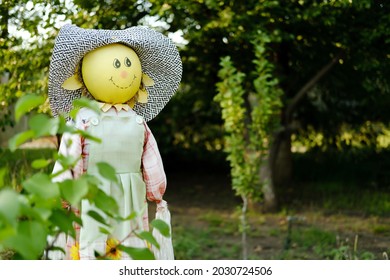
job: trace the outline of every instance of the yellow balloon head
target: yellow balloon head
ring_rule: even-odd
[[[142,70],[140,61],[133,49],[124,45],[115,43],[98,48],[86,54],[83,59],[81,72],[84,83],[91,95],[97,100],[105,103],[114,104],[122,104],[128,102],[138,91],[140,87],[142,76]]]

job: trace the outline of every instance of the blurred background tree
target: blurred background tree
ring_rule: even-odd
[[[8,110],[18,97],[26,93],[32,93],[46,95],[48,68],[53,40],[61,26],[67,21],[86,28],[119,29],[139,24],[150,25],[175,38],[180,46],[184,69],[182,87],[162,114],[150,123],[168,164],[174,158],[188,164],[213,161],[224,168],[224,132],[220,106],[213,98],[217,93],[218,74],[221,58],[229,56],[237,71],[245,73],[243,107],[252,109],[257,107],[247,98],[255,91],[254,82],[259,75],[255,62],[255,40],[260,32],[266,35],[264,59],[273,67],[272,78],[276,78],[281,92],[282,109],[275,117],[279,125],[277,130],[268,132],[270,161],[269,165],[275,201],[270,201],[273,206],[282,201],[282,192],[291,186],[292,166],[292,150],[338,150],[369,148],[376,150],[389,147],[389,114],[387,109],[390,102],[389,71],[390,50],[389,45],[390,5],[383,0],[320,0],[262,1],[202,0],[186,1],[182,0],[116,1],[92,0],[22,1],[1,1],[0,16],[1,29],[0,58],[0,72],[4,78],[0,86],[1,126],[13,124]]]
[[[170,23],[169,31],[183,30],[184,36],[188,43],[182,53],[185,66],[184,82],[189,88],[194,104],[204,106],[196,109],[216,116],[220,114],[211,99],[215,94],[212,89],[218,80],[217,74],[220,58],[229,55],[238,70],[247,74],[245,88],[246,96],[255,91],[253,82],[256,77],[254,46],[252,42],[260,31],[265,34],[267,50],[264,57],[275,66],[273,76],[278,79],[283,94],[282,98],[283,106],[280,116],[280,129],[271,133],[270,158],[274,159],[270,164],[271,174],[276,198],[281,198],[280,192],[291,183],[292,168],[291,139],[304,139],[306,148],[315,146],[330,149],[348,146],[351,142],[345,141],[345,128],[359,136],[365,147],[376,147],[378,136],[387,132],[383,128],[388,125],[389,115],[386,108],[389,103],[389,44],[388,33],[390,21],[387,15],[390,8],[384,1],[372,1],[368,0],[356,1],[343,0],[335,1],[212,1],[157,1],[152,1],[154,9],[161,19]],[[313,131],[320,133],[322,141],[318,143],[311,141]],[[192,112],[191,119],[196,117],[200,122],[200,127],[204,126],[203,115]],[[191,122],[194,131],[202,131],[196,127],[196,121]],[[242,106],[250,107],[250,102],[246,98],[247,102]],[[215,118],[206,118],[209,123]],[[274,200],[270,205],[278,203]]]

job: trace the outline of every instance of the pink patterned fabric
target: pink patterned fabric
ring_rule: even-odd
[[[162,197],[165,192],[166,188],[166,176],[164,171],[163,164],[159,150],[155,139],[149,128],[145,122],[144,124],[146,129],[145,132],[145,139],[144,150],[142,158],[142,167],[143,177],[146,185],[147,191],[147,199],[150,201],[154,201],[158,204],[162,199]]]

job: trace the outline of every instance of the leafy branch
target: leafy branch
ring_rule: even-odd
[[[96,211],[89,211],[88,215],[106,227],[101,229],[108,234],[112,229],[112,225],[106,221],[106,217],[118,221],[122,221],[135,219],[139,213],[134,213],[128,217],[120,217],[119,208],[115,199],[99,188],[99,180],[95,177],[88,174],[83,174],[76,179],[71,171],[81,158],[75,158],[66,153],[56,157],[62,169],[52,175],[39,170],[53,163],[51,159],[38,159],[32,162],[32,166],[39,171],[23,181],[22,185],[23,189],[18,191],[10,186],[4,186],[4,168],[0,172],[0,252],[6,249],[15,251],[15,258],[28,259],[35,259],[48,258],[50,251],[64,250],[55,246],[57,240],[62,233],[75,238],[76,234],[73,224],[83,225],[83,219],[73,212],[73,207],[80,205],[82,200],[87,200],[99,210],[100,214]],[[93,136],[67,125],[65,117],[61,117],[53,119],[41,113],[34,113],[35,109],[42,104],[43,98],[36,96],[26,95],[17,102],[15,110],[17,120],[32,111],[29,121],[29,130],[21,133],[10,140],[10,148],[14,151],[24,142],[44,136],[52,136],[65,133],[85,137],[95,141],[101,141]],[[117,245],[120,249],[126,252],[134,259],[154,259],[153,253],[147,248],[142,249],[123,246],[124,239]],[[98,163],[99,176],[115,183],[117,179],[114,168],[106,163]],[[129,238],[133,234],[159,248],[158,244],[150,232],[134,230],[125,239]],[[151,224],[165,236],[169,236],[169,227],[163,221],[154,220]],[[94,107],[88,104],[88,100],[79,100],[75,107],[74,115],[79,106]],[[66,173],[70,174],[66,179],[57,181],[52,179]],[[63,207],[64,200],[69,207]]]

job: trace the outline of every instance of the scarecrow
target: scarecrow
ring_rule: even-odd
[[[87,214],[90,210],[99,211],[85,199],[80,206],[66,205],[81,216],[84,225],[76,229],[76,240],[62,235],[56,244],[64,248],[67,254],[51,253],[50,258],[85,259],[95,259],[95,251],[102,254],[115,252],[112,258],[129,259],[128,255],[117,250],[110,250],[120,243],[126,246],[144,248],[149,245],[131,233],[136,230],[148,230],[149,223],[146,199],[157,203],[156,217],[170,223],[170,214],[163,197],[166,187],[166,178],[161,157],[154,137],[146,123],[152,119],[162,110],[178,88],[181,79],[182,69],[181,61],[177,48],[169,38],[147,27],[132,27],[122,30],[105,30],[83,29],[73,25],[65,25],[60,31],[55,41],[49,73],[49,100],[53,116],[68,114],[72,108],[72,101],[82,96],[86,96],[96,101],[101,110],[100,114],[88,108],[81,108],[72,123],[76,128],[84,130],[101,139],[101,144],[77,135],[63,134],[58,153],[82,158],[73,169],[63,173],[54,179],[58,181],[80,176],[83,172],[96,176],[102,182],[98,187],[117,201],[121,217],[128,217],[132,212],[143,213],[135,219],[112,223],[113,233],[103,234],[99,229],[100,224]],[[159,236],[160,250],[152,248],[157,259],[173,259],[172,239]],[[117,184],[102,178],[98,171],[98,162],[107,162],[116,169]],[[53,173],[63,169],[57,161],[54,167]]]

